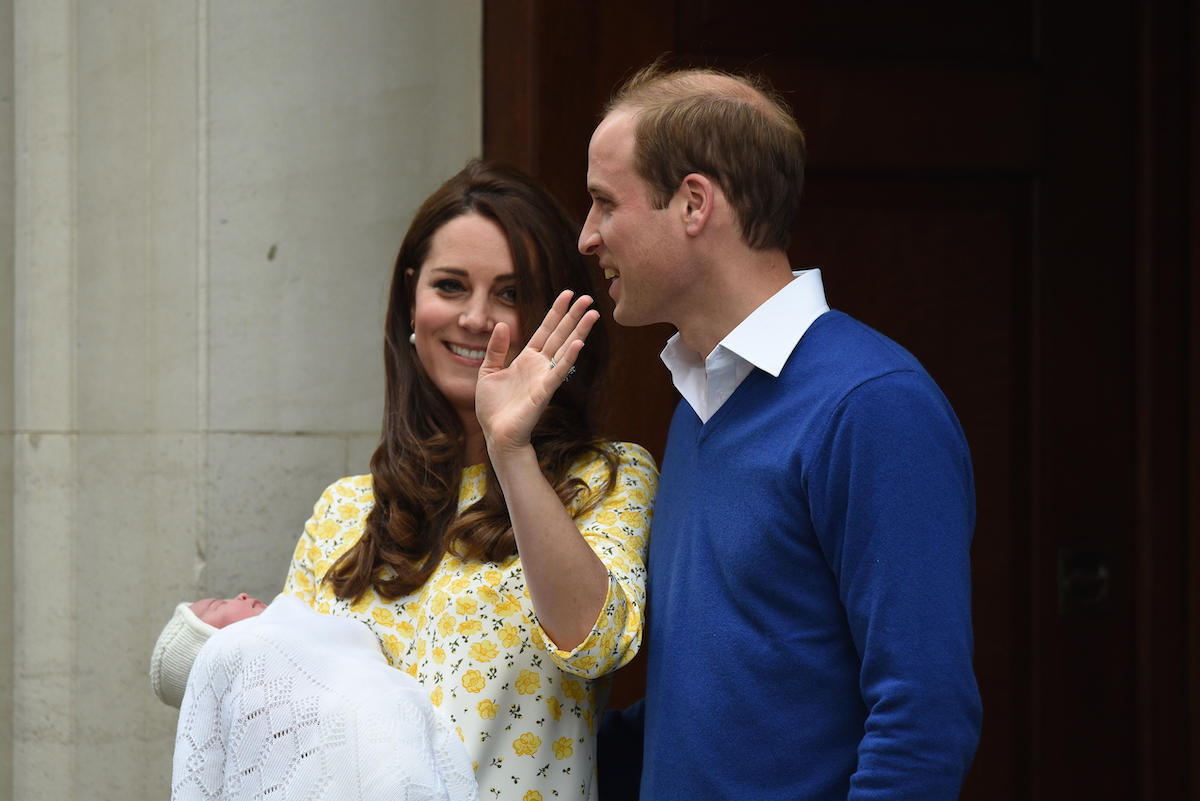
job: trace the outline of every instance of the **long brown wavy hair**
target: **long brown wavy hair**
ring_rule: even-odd
[[[590,278],[576,246],[577,229],[554,198],[530,177],[510,166],[473,160],[423,202],[407,231],[394,266],[384,337],[386,391],[381,441],[371,460],[375,505],[367,517],[362,538],[338,559],[325,577],[339,597],[358,600],[371,588],[384,599],[400,598],[424,584],[448,550],[465,559],[501,561],[517,551],[506,503],[491,465],[487,466],[487,489],[482,498],[458,516],[457,510],[461,476],[465,465],[465,433],[459,416],[428,376],[408,341],[415,289],[434,234],[451,219],[474,212],[498,224],[507,238],[516,274],[517,308],[522,334],[528,336],[562,289],[590,292]],[[615,484],[617,459],[595,433],[591,402],[601,395],[598,387],[607,354],[607,336],[599,321],[591,332],[571,380],[559,388],[531,436],[543,472],[565,505],[588,488],[581,479],[568,477],[569,467],[586,454],[598,454],[608,462],[607,485],[581,498],[581,511],[594,507]]]

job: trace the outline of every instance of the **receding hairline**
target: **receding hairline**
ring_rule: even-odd
[[[713,180],[726,194],[743,230],[743,239],[754,247],[778,242],[786,249],[802,186],[806,146],[804,134],[788,103],[763,75],[726,72],[710,68],[665,69],[662,57],[629,77],[611,96],[591,144],[594,148],[602,130],[627,119],[632,128],[633,168],[645,184],[653,207],[662,208],[678,187],[679,179],[695,171]]]
[[[611,100],[605,110],[606,117],[618,111],[630,111],[635,117],[639,112],[667,102],[677,102],[692,98],[718,98],[744,102],[762,112],[770,114],[776,112],[776,104],[755,79],[710,69],[687,69],[670,72],[659,71],[654,65],[638,73],[625,84]]]

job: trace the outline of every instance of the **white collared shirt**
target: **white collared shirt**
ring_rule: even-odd
[[[673,383],[704,424],[709,420],[756,366],[777,378],[789,356],[811,323],[828,310],[819,268],[793,272],[794,279],[757,308],[727,335],[705,359],[684,345],[678,332],[670,338],[660,356],[672,374]]]

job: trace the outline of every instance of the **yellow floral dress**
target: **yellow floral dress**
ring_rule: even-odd
[[[609,445],[620,458],[616,487],[596,508],[575,518],[581,532],[609,570],[608,596],[588,638],[571,652],[557,649],[537,622],[517,555],[500,562],[463,561],[448,553],[423,587],[396,601],[381,600],[371,590],[356,604],[337,597],[321,579],[336,559],[358,540],[374,500],[370,475],[342,478],[323,492],[297,546],[284,589],[323,613],[361,620],[375,632],[390,663],[414,676],[428,691],[431,700],[457,728],[474,763],[482,799],[546,800],[553,798],[596,799],[595,727],[607,701],[611,672],[631,660],[640,646],[644,617],[647,540],[658,476],[652,457],[638,445],[614,442]],[[464,470],[458,504],[460,512],[479,500],[485,490],[487,472],[481,463]],[[590,457],[571,470],[591,487],[602,486],[606,477],[603,460]],[[567,508],[575,516],[579,498]]]

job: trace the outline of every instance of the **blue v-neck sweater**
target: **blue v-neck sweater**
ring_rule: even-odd
[[[919,363],[899,345],[840,312],[827,312],[809,327],[778,378],[756,369],[706,424],[682,401],[670,426],[649,550],[648,673],[642,801],[673,799],[920,799],[955,799],[977,745],[981,710],[973,671],[968,552],[975,518],[972,471],[965,438],[949,403]]]

